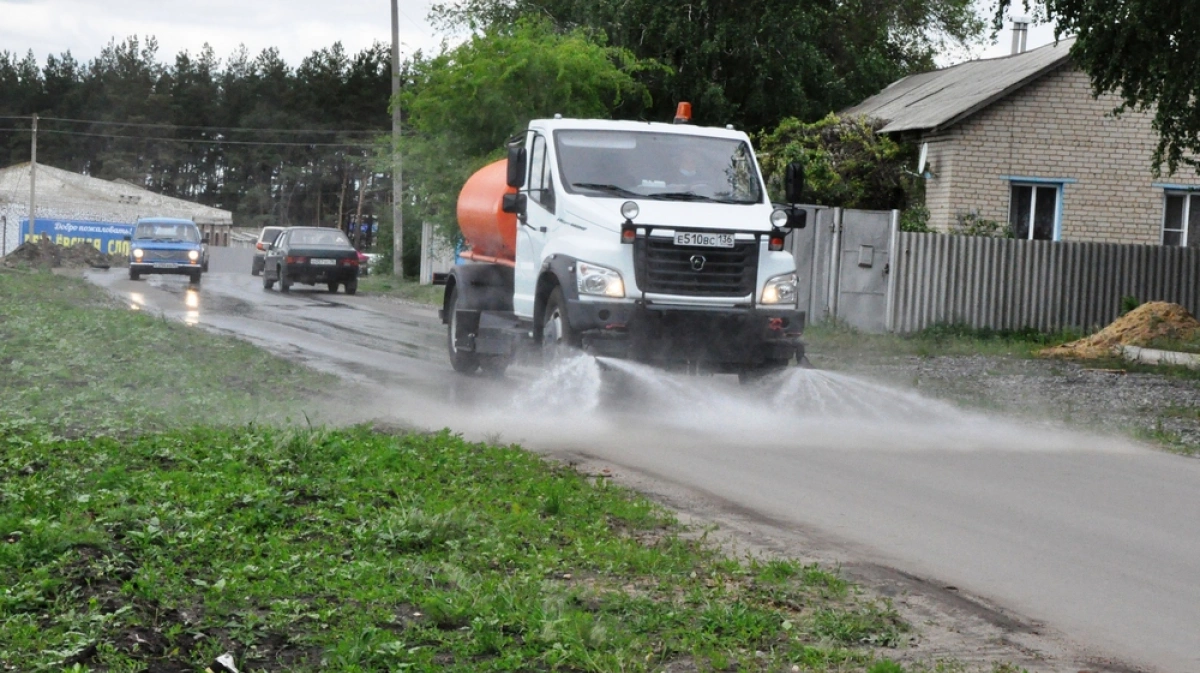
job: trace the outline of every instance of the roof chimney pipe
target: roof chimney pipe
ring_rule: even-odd
[[[1013,19],[1013,37],[1011,54],[1014,55],[1022,53],[1026,50],[1026,44],[1028,27],[1030,19],[1022,17]]]

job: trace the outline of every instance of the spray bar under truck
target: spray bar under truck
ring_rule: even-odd
[[[752,377],[780,369],[804,355],[800,337],[806,317],[797,304],[799,291],[794,258],[785,245],[788,230],[805,226],[805,212],[793,206],[773,207],[747,134],[731,129],[688,125],[689,107],[682,103],[675,124],[562,118],[531,120],[526,133],[509,143],[507,158],[484,167],[466,182],[458,200],[458,222],[470,248],[447,276],[442,315],[452,364],[458,372],[503,372],[520,348],[533,345],[552,357],[565,347],[653,364]],[[788,203],[798,203],[803,181],[802,166],[789,165],[785,184]]]

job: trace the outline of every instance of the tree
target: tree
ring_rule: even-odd
[[[986,24],[975,14],[973,0],[901,0],[893,3],[870,0],[716,0],[685,4],[647,0],[466,0],[434,7],[435,20],[450,28],[463,27],[474,30],[508,25],[522,17],[547,17],[559,31],[585,30],[605,35],[612,46],[629,50],[636,58],[652,60],[669,67],[638,74],[651,93],[652,106],[628,99],[614,114],[619,117],[670,120],[677,101],[692,101],[697,123],[723,125],[729,122],[754,131],[769,127],[790,116],[812,121],[864,99],[906,74],[933,68],[933,58],[945,42],[966,43],[982,36]]]
[[[1194,18],[1200,7],[1198,0],[1167,2],[1155,0],[1024,0],[1024,8],[1039,20],[1054,22],[1056,37],[1075,34],[1076,40],[1070,51],[1071,59],[1089,76],[1095,94],[1115,93],[1123,100],[1117,111],[1153,111],[1153,127],[1160,137],[1152,158],[1155,175],[1159,174],[1164,162],[1169,173],[1174,173],[1181,163],[1200,169],[1196,155],[1200,155],[1200,79],[1196,75],[1197,24]],[[999,27],[1013,0],[999,0],[994,27]]]
[[[805,165],[806,201],[820,205],[879,210],[903,209],[920,202],[919,181],[907,171],[915,164],[916,154],[913,147],[896,143],[891,138],[877,133],[883,122],[860,117],[841,117],[830,115],[817,122],[806,124],[794,118],[785,119],[775,129],[762,133],[756,140],[760,164],[775,199],[782,200],[782,177],[787,163],[798,161]]]
[[[580,30],[560,36],[544,22],[523,19],[510,27],[492,28],[435,57],[414,59],[410,71],[404,74],[400,105],[406,116],[403,150],[407,198],[416,201],[422,219],[435,222],[445,235],[457,231],[454,217],[457,194],[471,172],[502,154],[505,141],[533,119],[560,113],[566,116],[608,118],[612,109],[630,98],[648,104],[644,87],[634,80],[633,73],[654,66],[637,60],[624,50],[609,47]]]

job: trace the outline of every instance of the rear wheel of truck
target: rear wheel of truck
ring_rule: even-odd
[[[563,358],[573,349],[578,349],[581,345],[581,339],[577,332],[570,325],[565,302],[561,288],[555,287],[549,295],[544,312],[544,319],[542,333],[542,352],[543,362],[547,364]]]
[[[457,328],[457,316],[458,290],[456,286],[451,292],[447,307],[447,314],[449,318],[447,332],[447,343],[449,356],[453,368],[457,373],[470,374],[476,371],[480,365],[480,358],[473,352],[460,351],[456,346],[455,335]]]

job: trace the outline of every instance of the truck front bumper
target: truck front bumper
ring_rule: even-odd
[[[757,306],[713,307],[642,302],[627,303],[568,300],[568,317],[572,326],[582,334],[584,349],[596,355],[626,358],[659,364],[686,363],[704,364],[716,370],[732,370],[802,357],[804,352],[800,337],[805,324],[805,312],[794,309]]]

